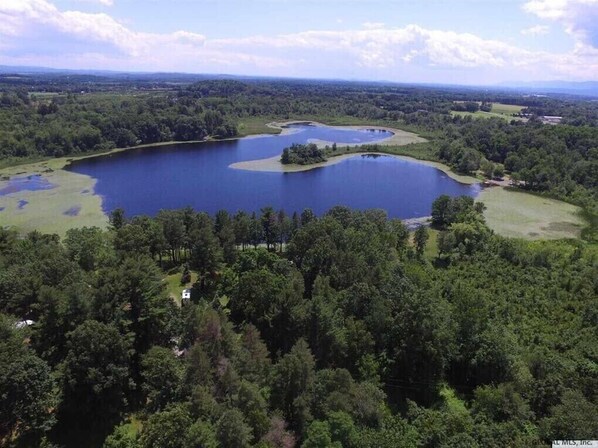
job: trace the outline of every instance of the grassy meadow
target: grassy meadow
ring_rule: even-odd
[[[241,137],[252,135],[267,134],[278,134],[282,131],[280,129],[267,125],[275,119],[260,117],[244,117],[239,120],[237,127],[240,138]]]
[[[500,103],[492,103],[491,113],[507,115],[511,115],[515,113],[520,113],[524,108],[523,106],[506,104]]]
[[[482,191],[477,199],[485,204],[487,209],[484,213],[488,226],[501,236],[529,239],[527,240],[548,239],[579,238],[582,230],[586,224],[580,215],[581,209],[573,205],[561,201],[498,187],[492,187]]]
[[[456,116],[463,116],[461,117],[471,116],[475,118],[500,118],[511,121],[509,120],[525,121],[526,119],[522,117],[515,117],[511,115],[519,112],[525,107],[521,106],[498,103],[493,103],[492,107],[490,112],[480,111],[475,112],[457,111],[451,111],[451,115]]]
[[[15,228],[24,233],[36,230],[46,233],[54,233],[64,237],[68,229],[86,226],[96,226],[104,229],[108,225],[108,220],[101,207],[102,197],[93,194],[94,180],[87,176],[61,170],[42,174],[56,188],[36,191],[22,191],[8,195],[0,196],[0,226],[11,228]],[[0,188],[4,186],[7,181],[0,181]]]

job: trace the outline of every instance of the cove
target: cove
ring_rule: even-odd
[[[17,193],[23,191],[34,191],[51,189],[56,187],[40,175],[31,175],[29,176],[13,177],[8,182],[6,186],[0,189],[0,196]]]
[[[150,148],[133,149],[105,156],[73,161],[66,169],[96,178],[95,193],[102,196],[102,207],[107,213],[121,206],[129,216],[144,214],[153,216],[161,209],[174,209],[188,206],[212,214],[221,209],[234,213],[239,210],[252,212],[269,205],[290,213],[310,208],[318,215],[336,205],[344,205],[357,209],[380,208],[386,210],[390,217],[405,219],[430,215],[432,201],[441,194],[477,196],[480,186],[460,184],[438,169],[418,162],[386,156],[359,155],[330,166],[293,173],[249,171],[230,168],[233,163],[273,157],[280,154],[283,148],[295,143],[306,143],[312,140],[335,142],[340,146],[347,144],[372,143],[391,137],[392,133],[380,130],[360,130],[298,124],[289,126],[289,134],[259,136],[234,140],[168,145]]]

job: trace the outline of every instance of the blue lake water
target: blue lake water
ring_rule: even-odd
[[[51,184],[48,180],[40,175],[32,175],[28,176],[13,177],[9,180],[4,187],[0,188],[0,196],[11,194],[22,191],[29,191],[46,190],[55,188],[55,185]]]
[[[403,218],[429,216],[433,199],[442,194],[476,196],[480,187],[460,184],[435,168],[420,163],[389,157],[356,156],[334,165],[302,172],[290,173],[248,171],[229,168],[231,163],[267,158],[280,154],[284,148],[294,143],[307,143],[311,138],[334,142],[340,146],[344,143],[370,143],[391,136],[387,131],[351,130],[305,125],[294,125],[292,134],[275,136],[262,136],[237,140],[176,145],[131,150],[107,156],[80,160],[70,164],[69,170],[97,178],[95,192],[103,197],[103,209],[108,212],[119,207],[124,208],[128,216],[141,214],[154,215],[161,209],[171,209],[191,206],[195,209],[212,213],[222,208],[234,213],[238,210],[257,211],[262,207],[270,205],[277,209],[284,209],[289,213],[309,208],[319,215],[335,205],[346,205],[356,209],[379,208],[386,209],[390,217]]]

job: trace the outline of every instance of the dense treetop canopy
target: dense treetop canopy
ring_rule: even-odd
[[[120,211],[113,213],[111,230],[84,228],[70,231],[66,239],[33,233],[21,238],[9,231],[0,230],[0,432],[2,443],[9,446],[120,447],[325,447],[547,446],[549,440],[595,436],[598,419],[596,349],[598,271],[596,246],[582,242],[529,243],[497,237],[485,226],[480,206],[467,198],[440,198],[434,203],[434,225],[440,229],[437,253],[425,256],[429,231],[418,229],[414,241],[402,221],[388,219],[382,210],[355,211],[337,206],[319,218],[308,210],[290,217],[265,206],[260,215],[218,213],[213,217],[187,209],[161,212],[156,218],[128,218]],[[196,274],[190,302],[182,304],[165,289],[165,274],[190,270]],[[15,325],[27,319],[34,325]]]

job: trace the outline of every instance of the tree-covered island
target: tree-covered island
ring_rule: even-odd
[[[282,164],[290,164],[309,165],[327,161],[325,154],[325,150],[320,148],[315,143],[310,143],[308,144],[293,144],[289,147],[284,149],[280,160]]]

